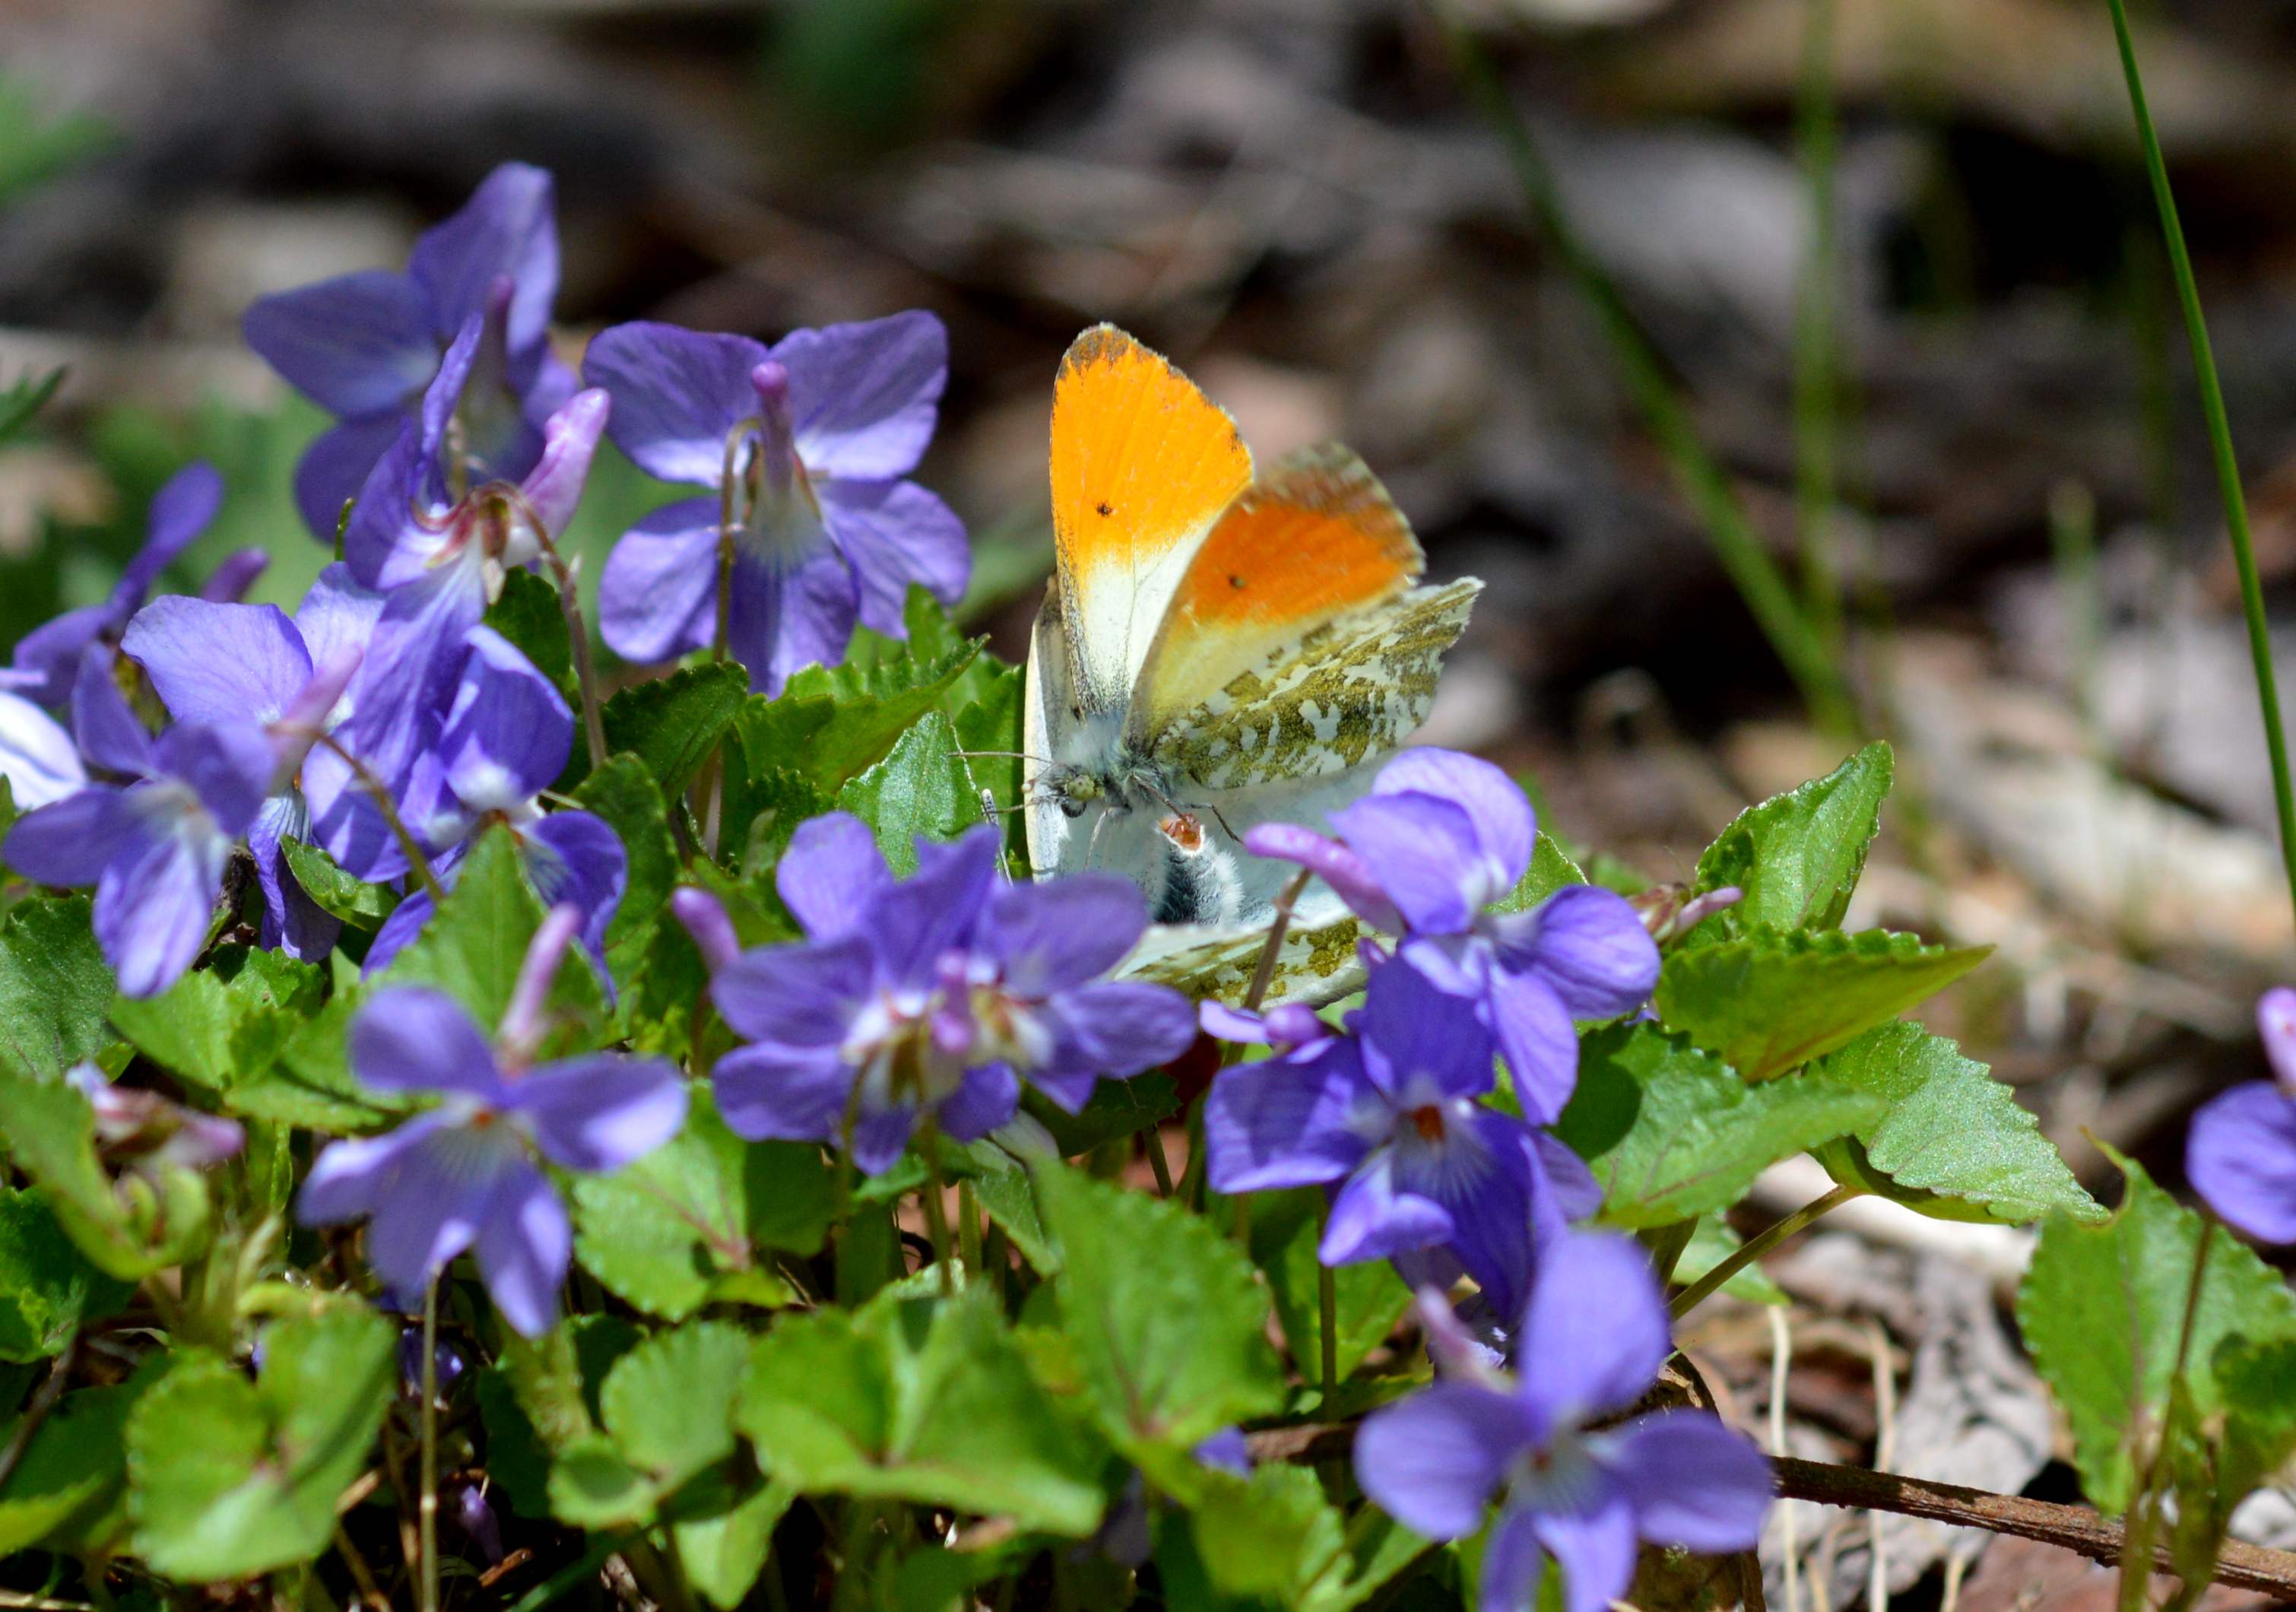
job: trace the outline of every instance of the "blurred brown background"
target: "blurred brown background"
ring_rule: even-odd
[[[1838,761],[1855,735],[1816,728],[1722,571],[1625,384],[1618,352],[1532,215],[1424,0],[858,0],[765,5],[694,0],[8,0],[0,9],[0,374],[67,361],[72,372],[40,435],[0,457],[0,634],[95,595],[135,539],[143,497],[188,454],[217,458],[234,491],[200,560],[253,540],[278,555],[263,596],[291,602],[325,555],[295,524],[287,477],[317,418],[239,343],[236,317],[253,295],[357,267],[390,265],[499,160],[537,161],[559,177],[565,342],[634,316],[762,333],[922,304],[947,320],[955,362],[940,437],[924,472],[976,533],[975,621],[1015,655],[1050,555],[1043,466],[1051,374],[1078,327],[1113,318],[1182,362],[1266,455],[1334,435],[1361,450],[1419,527],[1435,572],[1488,581],[1428,736],[1494,754],[1535,780],[1554,829],[1655,878],[1679,878],[1734,810]],[[2115,1180],[2090,1137],[2131,1150],[2173,1181],[2190,1106],[2259,1066],[2248,1014],[2258,988],[2296,971],[2237,600],[2177,312],[2102,0],[1476,0],[1447,12],[1501,71],[1552,169],[1568,222],[1618,287],[1782,567],[1810,530],[1839,561],[1848,625],[1840,657],[1867,730],[1900,748],[1900,794],[1853,920],[2000,948],[1935,1019],[2013,1083],[2095,1188]],[[2138,0],[2138,41],[2221,358],[2270,588],[2285,594],[2296,560],[2296,11],[2265,0]],[[591,559],[662,491],[618,461],[600,471],[582,526]],[[1813,255],[1812,139],[1832,95],[1833,260]],[[1826,1314],[1867,1310],[1819,1271],[1797,1295]]]

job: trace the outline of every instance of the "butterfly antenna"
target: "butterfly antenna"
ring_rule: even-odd
[[[1052,762],[1033,753],[1017,751],[997,750],[980,751],[955,750],[950,754],[965,759],[1019,759],[1034,761],[1042,766],[1053,766]]]

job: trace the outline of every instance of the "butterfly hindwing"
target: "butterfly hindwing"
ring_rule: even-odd
[[[1396,746],[1424,720],[1432,705],[1442,655],[1461,634],[1481,583],[1472,578],[1439,587],[1414,588],[1380,607],[1324,624],[1253,669],[1240,674],[1193,711],[1168,722],[1158,742],[1158,753],[1198,784],[1216,790],[1343,771],[1376,759]]]
[[[1066,651],[1077,700],[1087,712],[1121,710],[1192,557],[1221,514],[1251,482],[1251,459],[1232,420],[1167,360],[1114,327],[1104,324],[1082,333],[1064,356],[1055,382],[1051,432],[1051,496]]]

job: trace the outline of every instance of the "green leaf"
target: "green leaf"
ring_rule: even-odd
[[[1204,1220],[1174,1204],[1094,1180],[1081,1172],[1050,1161],[1034,1171],[1044,1221],[1062,1258],[1057,1287],[1062,1320],[1104,1426],[1134,1459],[1162,1450],[1185,1452],[1217,1430],[1274,1410],[1282,1398],[1282,1378],[1265,1335],[1271,1301],[1243,1253]]]
[[[47,1203],[71,1239],[97,1268],[121,1280],[131,1281],[188,1257],[206,1242],[211,1212],[206,1185],[197,1172],[176,1168],[127,1173],[115,1183],[101,1167],[94,1146],[94,1114],[86,1097],[62,1079],[31,1079],[0,1068],[0,1136],[4,1136],[13,1162],[45,1191]]]
[[[2060,1210],[2085,1221],[2103,1221],[2106,1213],[2080,1186],[2055,1148],[2038,1131],[2038,1122],[1983,1065],[1963,1056],[1954,1042],[1908,1022],[1879,1026],[1822,1061],[1819,1072],[1841,1085],[1881,1096],[1888,1105],[1881,1117],[1819,1153],[1836,1180],[1861,1185],[1936,1218],[2030,1223]]]
[[[319,907],[354,929],[370,933],[378,929],[402,898],[386,886],[359,881],[343,870],[322,849],[289,837],[281,841],[283,852],[295,880]]]
[[[598,1434],[578,1439],[561,1451],[548,1470],[546,1488],[551,1513],[562,1521],[586,1529],[615,1528],[651,1520],[656,1498],[652,1484],[620,1452],[611,1439]]]
[[[1103,1457],[1064,1418],[1030,1373],[989,1290],[976,1287],[946,1299],[904,1299],[889,1291],[857,1312],[826,1311],[783,1318],[755,1348],[737,1411],[737,1424],[756,1445],[765,1469],[800,1490],[951,1506],[970,1512],[1009,1515],[1022,1527],[1080,1537],[1096,1526],[1104,1503],[1098,1478]]]
[[[539,671],[572,702],[577,696],[570,638],[556,586],[539,573],[514,568],[504,573],[501,595],[486,612],[485,623],[525,654]]]
[[[1178,1110],[1177,1088],[1170,1077],[1158,1070],[1125,1079],[1101,1080],[1082,1109],[1071,1115],[1032,1092],[1025,1101],[1029,1111],[1046,1125],[1063,1157],[1077,1157],[1109,1141],[1128,1137],[1156,1126]]]
[[[454,885],[417,938],[396,957],[381,977],[383,985],[430,984],[460,1001],[483,1030],[491,1032],[506,1009],[530,939],[544,917],[544,907],[524,876],[516,836],[507,827],[495,827],[484,833],[462,865]],[[603,1016],[603,999],[586,954],[577,946],[557,972],[548,1002],[551,1009],[578,1023],[594,1023]]]
[[[729,1322],[704,1320],[645,1339],[617,1361],[604,1381],[601,1402],[605,1427],[625,1457],[646,1472],[665,1494],[734,1452],[733,1408],[749,1363],[752,1340],[747,1331]]]
[[[729,1612],[741,1604],[765,1566],[775,1529],[798,1497],[796,1489],[785,1484],[771,1482],[740,1494],[721,1509],[674,1520],[670,1527],[679,1564],[692,1585],[714,1605]]]
[[[36,94],[28,77],[13,73],[0,79],[0,202],[11,202],[41,183],[120,139],[119,130],[108,119],[83,109],[56,110],[53,86],[45,86]],[[40,387],[42,400],[62,372],[59,371]]]
[[[1742,901],[1702,923],[1688,942],[1692,945],[1735,938],[1761,930],[1830,929],[1839,927],[1878,831],[1880,810],[1891,787],[1895,760],[1889,745],[1876,741],[1849,759],[1832,773],[1750,808],[1734,818],[1700,858],[1692,884],[1698,893],[1734,885],[1745,892]]]
[[[1767,1166],[1876,1120],[1884,1111],[1881,1098],[1839,1085],[1813,1072],[1750,1087],[1718,1059],[1651,1023],[1605,1025],[1582,1037],[1578,1085],[1554,1131],[1587,1163],[1605,1194],[1602,1217],[1611,1224],[1635,1230],[1666,1225],[1734,1204]]]
[[[773,1271],[767,1251],[780,1249],[803,1257],[819,1251],[833,1207],[833,1172],[812,1145],[779,1142],[745,1144],[726,1130],[705,1087],[696,1086],[685,1127],[669,1143],[611,1175],[578,1175],[572,1185],[577,1254],[584,1267],[619,1297],[647,1312],[677,1321],[714,1299],[784,1304],[791,1295]]]
[[[606,1374],[599,1400],[606,1435],[578,1435],[553,1466],[546,1484],[553,1510],[563,1522],[593,1528],[651,1520],[658,1506],[687,1483],[734,1452],[732,1410],[750,1354],[750,1335],[731,1323],[704,1320],[642,1340],[617,1358]]]
[[[642,1335],[635,1325],[619,1316],[592,1315],[570,1318],[537,1340],[511,1335],[504,1341],[499,1362],[517,1404],[539,1443],[553,1452],[567,1449],[598,1432],[603,1382],[616,1361],[637,1344]]]
[[[417,1100],[408,1094],[370,1088],[358,1082],[348,1066],[348,1027],[365,998],[364,991],[341,990],[293,1034],[272,1066],[256,1077],[237,1082],[224,1093],[225,1106],[243,1116],[337,1134],[356,1135],[380,1130],[413,1107]]]
[[[2296,1301],[2278,1274],[2234,1238],[2220,1231],[2207,1238],[2206,1262],[2194,1279],[2203,1238],[2202,1218],[2178,1205],[2132,1162],[2112,1154],[2128,1183],[2121,1206],[2104,1226],[2087,1226],[2061,1213],[2046,1222],[2017,1300],[2017,1315],[2029,1351],[2067,1419],[2084,1493],[2101,1510],[2118,1516],[2133,1499],[2139,1448],[2167,1415],[2181,1350],[2194,1409],[2202,1416],[2240,1419],[2247,1410],[2232,1391],[2242,1379],[2219,1376],[2220,1353],[2234,1339],[2257,1346],[2296,1338]]]
[[[1037,1208],[1031,1178],[1024,1169],[1017,1167],[987,1170],[974,1178],[972,1187],[981,1206],[1032,1268],[1045,1274],[1058,1270],[1058,1255],[1046,1236]]]
[[[0,1485],[0,1559],[42,1542],[59,1549],[108,1552],[125,1526],[124,1502],[127,1485],[126,1427],[138,1399],[173,1368],[177,1356],[155,1353],[124,1383],[67,1393],[33,1434],[15,1468]],[[11,1443],[20,1424],[0,1428],[0,1445]]]
[[[1304,1379],[1318,1381],[1321,1358],[1319,1280],[1322,1267],[1316,1255],[1326,1203],[1322,1189],[1309,1188],[1252,1195],[1249,1238],[1252,1261],[1265,1272],[1292,1356]],[[1411,1304],[1411,1291],[1386,1261],[1370,1261],[1334,1269],[1336,1369],[1341,1381],[1385,1338]]]
[[[0,1188],[0,1360],[27,1361],[59,1354],[80,1327],[122,1309],[134,1290],[129,1283],[108,1276],[89,1262],[68,1237],[46,1202],[37,1193]]]
[[[1287,1607],[1299,1605],[1304,1580],[1318,1567],[1345,1570],[1344,1531],[1316,1475],[1307,1468],[1279,1464],[1258,1468],[1245,1479],[1221,1472],[1207,1472],[1188,1517],[1199,1559],[1212,1589],[1226,1596],[1275,1599]]]
[[[24,372],[0,394],[0,445],[4,445],[20,433],[59,389],[66,372],[62,366],[40,375]],[[0,178],[0,195],[5,195],[5,181]]]
[[[665,916],[668,897],[680,875],[680,862],[668,830],[666,803],[651,771],[637,755],[616,754],[586,778],[574,795],[578,804],[609,824],[621,842],[627,857],[627,886],[605,933],[606,961],[617,982],[630,983]]]
[[[112,976],[91,931],[88,897],[37,896],[16,903],[0,923],[0,1070],[28,1075],[57,1075],[74,1064],[92,1057],[106,1042],[105,1018],[113,996]]]
[[[272,950],[230,945],[217,950],[208,966],[187,973],[163,994],[147,999],[117,998],[110,1009],[113,1024],[144,1056],[200,1086],[217,1092],[266,1072],[326,998],[325,971]]]
[[[1530,911],[1563,887],[1587,883],[1587,876],[1552,837],[1542,832],[1537,835],[1531,864],[1513,891],[1492,905],[1494,910],[1504,912]]]
[[[901,736],[931,711],[952,716],[955,709],[946,704],[953,687],[979,654],[980,641],[958,643],[929,660],[904,651],[873,664],[807,668],[791,677],[778,698],[751,700],[734,721],[748,773],[754,777],[786,767],[826,794],[885,759]]]
[[[141,1400],[128,1421],[129,1510],[135,1525],[135,1550],[160,1575],[194,1583],[238,1578],[312,1559],[326,1548],[334,1530],[336,1500],[364,1468],[396,1385],[395,1328],[382,1316],[358,1304],[334,1304],[315,1314],[275,1321],[263,1335],[264,1367],[253,1385],[218,1357],[193,1353]]]
[[[837,807],[857,815],[873,829],[880,848],[896,876],[906,877],[916,868],[915,838],[949,839],[982,819],[949,720],[933,710],[906,730],[883,759],[848,782],[837,794]]]
[[[748,672],[736,662],[707,662],[681,670],[666,678],[634,685],[607,700],[601,713],[609,755],[629,752],[640,757],[668,801],[681,794],[749,697]],[[573,788],[587,769],[586,753],[578,742],[562,788]]]
[[[1004,827],[1006,853],[1025,862],[1027,851],[1023,813],[1017,810],[1022,801],[1022,720],[1024,684],[1021,669],[1003,666],[985,654],[975,662],[953,695],[973,684],[979,687],[978,695],[956,711],[953,728],[964,755],[961,760],[972,798],[987,790]]]
[[[1675,951],[1664,962],[1655,999],[1660,1019],[1727,1062],[1750,1082],[1765,1081],[1838,1049],[1944,988],[1984,960],[1992,949],[1927,946],[1913,936],[1874,930],[1856,933],[1763,931],[1727,942]]]

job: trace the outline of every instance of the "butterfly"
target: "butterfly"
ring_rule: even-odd
[[[1464,628],[1480,581],[1419,587],[1425,560],[1406,521],[1357,455],[1333,443],[1288,456],[1255,480],[1253,461],[1233,421],[1168,361],[1111,325],[1079,334],[1059,366],[1051,419],[1051,486],[1057,568],[1033,629],[1025,692],[1021,802],[1031,866],[1039,878],[1093,868],[1132,877],[1160,925],[1266,925],[1293,866],[1251,856],[1237,837],[1254,824],[1280,820],[1324,827],[1324,814],[1365,794],[1379,764],[1427,716],[1444,654]],[[1300,929],[1345,915],[1335,897],[1317,887],[1294,916]]]

